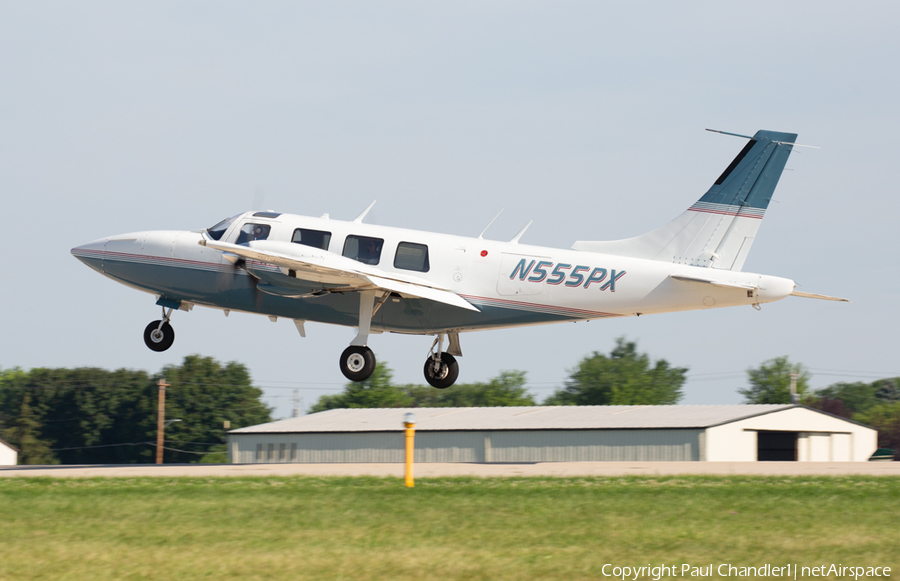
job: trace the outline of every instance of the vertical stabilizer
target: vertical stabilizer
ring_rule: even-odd
[[[644,258],[691,265],[734,270],[741,270],[797,137],[796,134],[759,130],[748,142],[705,194],[679,217],[659,229],[634,238],[615,241],[583,241],[574,243],[573,249]]]

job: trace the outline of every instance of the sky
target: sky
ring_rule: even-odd
[[[784,354],[809,368],[816,390],[838,381],[866,381],[900,375],[896,352],[900,314],[895,167],[900,126],[899,4],[890,2],[469,2],[12,2],[0,0],[0,194],[7,238],[0,287],[3,305],[0,368],[93,367],[159,370],[193,353],[245,364],[277,417],[290,417],[296,390],[303,409],[346,385],[337,360],[357,330],[308,322],[304,340],[290,321],[200,308],[174,314],[175,346],[161,354],[145,348],[141,332],[160,313],[152,297],[103,278],[70,255],[71,248],[98,238],[140,230],[198,230],[250,208],[350,220],[376,199],[366,222],[475,237],[503,209],[485,238],[508,240],[534,219],[521,242],[567,249],[577,240],[611,240],[639,235],[668,222],[701,197],[744,144],[743,140],[704,131],[707,127],[746,135],[761,129],[799,133],[798,143],[821,148],[795,148],[743,270],[794,279],[803,291],[850,298],[851,304],[791,298],[755,310],[745,307],[463,334],[459,382],[487,381],[504,370],[523,370],[538,402],[554,392],[583,357],[612,350],[618,336],[637,342],[640,351],[689,370],[682,404],[739,404],[747,369]],[[432,338],[381,334],[368,343],[401,383],[423,383],[422,369]]]

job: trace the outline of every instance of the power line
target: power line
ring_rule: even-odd
[[[152,411],[133,411],[129,411],[109,414],[100,412],[90,416],[84,416],[73,418],[45,419],[39,414],[16,415],[17,418],[27,417],[38,418],[44,423],[52,423],[72,421],[90,420],[98,418],[111,418],[132,415],[147,417],[152,416]],[[224,411],[228,412],[259,408],[258,404],[239,407],[227,407],[215,408],[207,407],[201,410],[202,412],[215,411]],[[195,412],[198,410],[189,410],[183,409],[180,411],[191,412]],[[286,396],[270,396],[273,397],[288,397]],[[169,406],[173,408],[179,406]]]
[[[111,444],[75,447],[57,448],[50,448],[51,451],[61,451],[74,450],[89,449],[104,448],[124,446],[131,446],[152,445],[156,445],[152,442],[137,442],[133,443],[129,443]]]
[[[814,369],[810,369],[810,372],[817,376],[844,377],[854,377],[866,379],[872,379],[876,380],[883,379],[896,379],[900,374],[900,373],[890,373],[868,372],[849,371],[843,372],[836,370],[823,370],[817,371]]]
[[[177,381],[172,384],[181,387],[203,387],[252,388],[261,390],[266,389],[274,390],[283,389],[295,389],[315,391],[341,391],[346,384],[340,383],[323,383],[308,387],[299,387],[262,384],[253,385],[226,383],[217,383],[181,382]],[[74,381],[62,381],[47,385],[29,385],[27,381],[25,385],[15,386],[23,389],[36,390],[70,389],[85,390],[100,388],[119,391],[118,386],[101,383]],[[136,389],[126,388],[132,391],[140,391],[149,387],[149,386],[142,386]],[[340,386],[338,387],[315,387],[317,386]]]
[[[177,452],[184,453],[201,455],[214,454],[220,454],[225,453],[224,451],[210,452],[198,452],[182,450],[167,447],[163,446],[162,449]]]
[[[127,446],[140,446],[145,445],[156,446],[156,442],[147,441],[145,442],[122,443],[72,447],[58,448],[50,448],[51,451],[61,451],[104,448]],[[178,445],[190,444],[195,445],[224,446],[225,442],[212,443],[206,442],[194,442],[186,441],[182,442],[170,440],[165,440],[166,443],[170,443]],[[191,452],[183,450],[176,450],[176,451],[192,453],[206,453],[204,452]],[[164,449],[175,450],[171,448],[164,447]]]

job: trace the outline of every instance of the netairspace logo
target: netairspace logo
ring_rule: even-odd
[[[655,566],[649,564],[642,566],[622,566],[606,563],[601,570],[603,576],[624,580],[651,579],[658,581],[664,577],[694,578],[715,576],[720,577],[771,577],[789,579],[827,577],[860,579],[867,578],[882,578],[891,576],[891,568],[879,566],[848,566],[840,563],[815,566],[803,566],[795,564],[779,565],[766,564],[761,566],[740,566],[728,563],[716,565],[712,564],[696,566],[687,563],[668,566],[664,564]]]

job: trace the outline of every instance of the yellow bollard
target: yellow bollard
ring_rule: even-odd
[[[414,487],[414,482],[413,471],[414,453],[415,418],[412,413],[407,413],[404,417],[406,451],[405,456],[405,485],[408,487]]]

